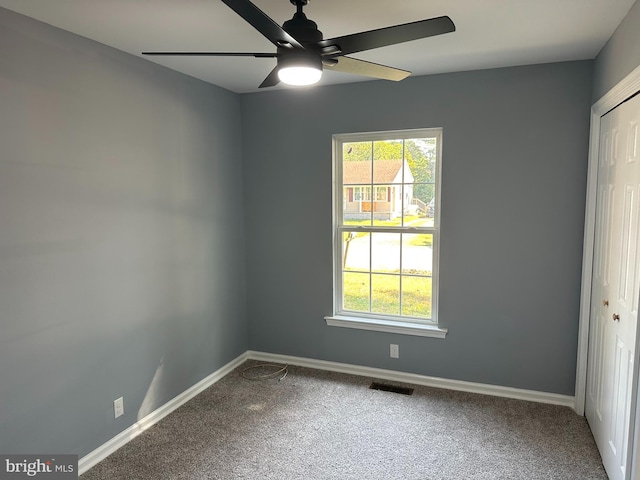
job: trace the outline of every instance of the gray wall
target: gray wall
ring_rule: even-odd
[[[0,9],[0,453],[78,453],[81,457],[246,350],[248,340],[245,298],[240,102],[238,95]],[[114,421],[112,401],[124,395],[126,416]]]
[[[640,2],[636,1],[613,35],[605,45],[596,58],[594,73],[593,101],[594,103],[636,68],[640,63]]]
[[[573,395],[574,394],[589,116],[593,61],[582,61],[410,78],[398,84],[379,81],[303,90],[280,91],[242,95],[242,106],[250,339],[250,349],[377,367],[434,376]],[[444,127],[441,259],[440,322],[450,330],[447,339],[422,338],[326,326],[322,316],[332,313],[331,134],[420,127]],[[400,344],[400,360],[389,359],[389,343]]]

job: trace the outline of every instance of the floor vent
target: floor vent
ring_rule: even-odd
[[[368,387],[371,389],[378,390],[406,395],[412,395],[414,388],[401,387],[374,382]]]

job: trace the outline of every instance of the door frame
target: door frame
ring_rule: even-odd
[[[589,149],[583,250],[582,274],[578,341],[575,394],[575,412],[580,415],[585,415],[586,389],[591,300],[591,288],[595,235],[597,183],[597,174],[601,117],[606,113],[640,91],[640,65],[591,106],[590,138]],[[638,357],[640,349],[636,347],[636,358],[634,362],[634,370],[636,379],[632,390],[631,420],[633,427],[631,431],[633,441],[628,446],[633,452],[633,458],[630,467],[634,467],[636,462],[635,445],[640,445],[636,440],[640,432],[640,404],[636,398],[637,387]],[[640,469],[634,469],[635,478],[640,478]]]

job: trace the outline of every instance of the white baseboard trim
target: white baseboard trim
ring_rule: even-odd
[[[253,360],[293,365],[323,370],[378,378],[392,381],[447,389],[523,400],[570,407],[575,410],[575,397],[566,395],[507,387],[434,377],[383,369],[292,356],[251,351],[247,351],[248,358]]]
[[[207,389],[240,365],[248,359],[248,352],[245,352],[236,358],[155,410],[113,438],[80,459],[78,463],[78,474],[81,475],[152,426],[203,391]]]
[[[565,406],[575,409],[575,397],[571,396],[455,380],[349,364],[284,355],[253,351],[247,351],[157,409],[79,460],[78,473],[81,475],[194,397],[211,386],[247,360],[279,363],[382,379],[399,382],[516,399]]]

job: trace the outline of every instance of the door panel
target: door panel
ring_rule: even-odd
[[[596,235],[594,249],[594,267],[592,281],[591,310],[588,361],[587,395],[585,409],[595,438],[605,437],[602,431],[604,419],[606,385],[605,348],[607,335],[605,314],[609,312],[608,305],[603,304],[610,298],[608,293],[610,272],[609,252],[612,210],[614,195],[614,189],[609,180],[611,176],[609,171],[612,162],[611,133],[611,114],[602,118],[599,159],[598,164],[598,192],[596,212]]]

